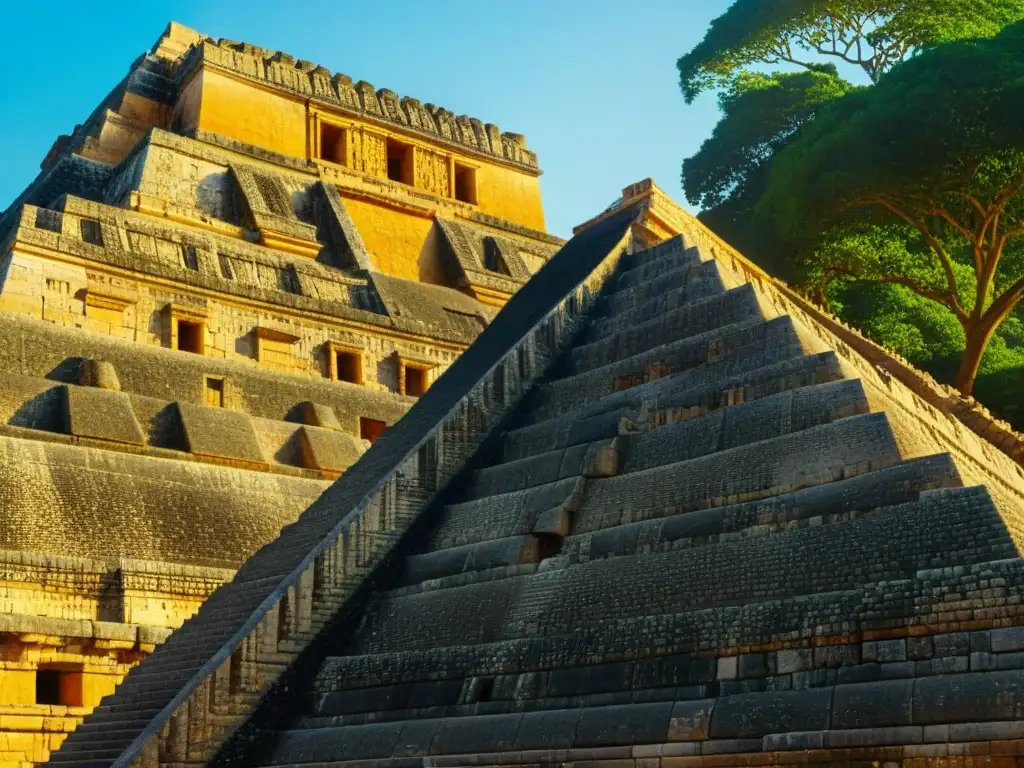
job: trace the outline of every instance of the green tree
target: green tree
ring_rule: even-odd
[[[723,15],[713,21],[703,41],[678,60],[681,88],[688,103],[704,90],[729,80],[741,69],[757,64],[790,64],[808,68],[823,55],[860,67],[873,82],[909,55],[936,42],[993,36],[1006,25],[1024,19],[1024,0],[736,0]]]
[[[691,203],[702,208],[700,219],[740,250],[753,254],[763,268],[790,279],[789,263],[773,245],[771,228],[759,227],[753,217],[753,210],[765,190],[770,161],[813,117],[820,108],[848,93],[852,87],[839,77],[834,65],[820,65],[806,72],[765,74],[743,72],[718,96],[722,119],[697,153],[684,161],[682,175],[684,192]]]
[[[1024,23],[1018,23],[991,39],[965,40],[934,47],[901,64],[872,88],[852,91],[819,113],[816,119],[773,158],[766,192],[756,207],[756,215],[773,221],[782,236],[804,254],[813,254],[813,268],[826,281],[839,277],[900,286],[949,310],[963,329],[966,346],[956,378],[957,389],[969,395],[991,336],[1024,297],[1024,130],[1024,57]]]

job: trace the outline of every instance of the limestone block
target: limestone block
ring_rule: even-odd
[[[79,381],[79,385],[95,387],[102,389],[121,391],[120,382],[113,364],[105,360],[89,359],[83,362]]]
[[[877,661],[883,663],[907,661],[906,639],[900,638],[891,640],[868,642],[863,643],[862,654],[864,661]]]
[[[301,447],[304,465],[308,468],[341,472],[356,462],[365,450],[362,441],[342,432],[315,426],[303,426],[301,430]]]
[[[869,728],[887,726],[910,725],[911,721],[914,683],[913,679],[905,679],[836,686],[833,698],[831,728],[836,729]]]
[[[616,438],[608,443],[591,446],[584,464],[584,476],[593,478],[614,476],[618,473],[619,459],[619,453],[618,449],[620,441]]]
[[[714,698],[696,701],[681,701],[676,703],[673,708],[669,725],[668,736],[668,741],[699,741],[707,739],[712,713],[715,703]]]
[[[997,629],[990,632],[991,643],[991,650],[996,653],[1024,650],[1024,627],[1011,627],[1013,628]]]
[[[504,751],[511,750],[515,740],[521,714],[509,714],[485,718],[448,718],[443,721],[432,746],[432,751],[436,750],[439,754],[470,754],[491,751]]]
[[[579,747],[595,747],[639,743],[657,743],[664,740],[673,707],[672,701],[649,704],[585,708],[579,719],[574,746]]]
[[[577,726],[582,710],[577,709],[553,711],[529,712],[523,714],[515,744],[515,749],[567,749],[572,747]]]
[[[718,659],[716,676],[718,680],[735,680],[738,673],[738,661],[736,656],[731,657],[723,657]]]
[[[330,406],[320,403],[309,401],[300,404],[300,410],[305,424],[340,431],[342,428],[333,409]]]
[[[144,445],[146,440],[134,413],[128,394],[112,390],[87,387],[64,386],[68,433],[77,437],[92,438],[136,445]]]
[[[709,732],[710,737],[718,739],[741,738],[759,738],[769,733],[777,732],[826,730],[829,726],[829,708],[831,692],[828,688],[793,691],[781,691],[723,696],[715,705]]]
[[[571,514],[563,507],[557,507],[541,513],[537,518],[532,530],[536,534],[550,534],[564,537],[569,535],[571,527]]]
[[[178,401],[177,406],[189,451],[200,455],[238,459],[245,461],[263,463],[265,460],[260,449],[258,439],[250,419],[246,414],[219,408],[207,407]]]
[[[777,652],[776,659],[776,670],[777,674],[788,674],[805,671],[811,667],[813,662],[812,653],[811,649],[794,649],[790,650],[781,650]]]

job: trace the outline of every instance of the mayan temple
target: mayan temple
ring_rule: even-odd
[[[2,593],[0,695],[0,766],[40,763],[123,676],[244,562],[312,502],[421,396],[492,320],[500,307],[564,242],[545,233],[536,162],[523,137],[278,53],[203,35],[174,23],[82,124],[55,142],[38,177],[0,217],[0,468]]]
[[[520,136],[254,45],[211,39],[174,23],[85,122],[53,146],[38,178],[1,218],[0,351],[5,397],[0,450],[3,496],[3,664],[0,681],[0,767],[159,768],[437,768],[560,765],[594,768],[695,768],[800,765],[1021,768],[1024,757],[1024,439],[838,321],[728,247],[648,180],[633,184],[565,241],[545,234],[536,159]]]

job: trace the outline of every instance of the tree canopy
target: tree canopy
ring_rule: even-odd
[[[711,208],[722,203],[739,189],[748,186],[757,169],[772,158],[802,126],[808,122],[822,105],[830,103],[850,91],[851,86],[839,77],[834,66],[824,65],[807,72],[764,74],[744,72],[740,74],[726,91],[719,95],[719,104],[722,118],[696,155],[683,161],[683,189],[689,201],[703,208]]]
[[[722,119],[697,153],[683,163],[683,186],[687,198],[702,209],[700,218],[738,248],[750,252],[762,267],[787,278],[792,277],[788,261],[775,251],[771,229],[757,226],[752,213],[766,186],[770,161],[822,107],[849,92],[851,86],[839,77],[834,65],[823,65],[806,72],[765,74],[742,72],[718,98]]]
[[[991,335],[1024,297],[1024,131],[1024,57],[1024,23],[1018,23],[991,39],[965,40],[934,47],[897,66],[874,87],[851,91],[826,108],[773,158],[765,193],[755,208],[760,217],[770,217],[783,237],[813,260],[821,275],[898,285],[949,310],[963,328],[967,345],[957,377],[957,387],[969,394]]]
[[[913,53],[938,42],[993,36],[1008,24],[1024,19],[1024,0],[736,0],[724,14],[713,21],[704,39],[678,61],[681,87],[688,104],[702,91],[730,80],[739,70],[754,64],[790,64],[810,68],[823,54],[859,67],[876,83],[882,74]]]

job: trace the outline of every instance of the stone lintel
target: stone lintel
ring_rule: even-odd
[[[275,326],[263,325],[258,325],[253,328],[253,333],[257,339],[273,341],[289,344],[294,344],[300,340],[301,336],[291,332]]]
[[[209,317],[209,310],[205,302],[201,305],[193,304],[185,304],[174,302],[169,302],[165,307],[165,312],[171,317],[175,319],[193,322],[201,322],[205,323]]]

